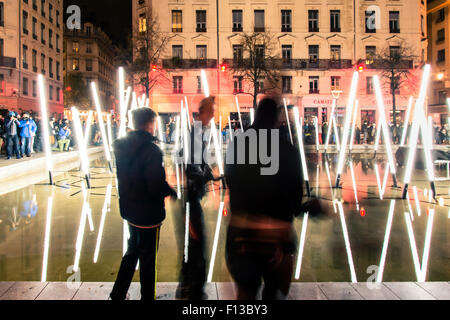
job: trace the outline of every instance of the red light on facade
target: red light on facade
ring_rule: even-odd
[[[220,70],[223,72],[225,72],[227,69],[227,65],[225,64],[223,64],[220,66]]]
[[[357,68],[358,72],[362,72],[365,71],[366,67],[364,64],[359,64]]]
[[[223,216],[227,216],[228,213],[226,208],[224,208],[223,211]]]
[[[364,208],[361,208],[360,210],[360,214],[363,218],[366,214],[366,212]]]
[[[72,90],[72,89],[69,85],[67,88],[66,86],[66,91],[69,92],[73,91]]]
[[[157,65],[153,64],[151,67],[151,69],[153,72],[157,71]]]

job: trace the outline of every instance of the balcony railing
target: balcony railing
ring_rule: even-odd
[[[213,68],[217,68],[217,59],[164,59],[163,62],[163,68],[166,69],[200,69],[204,68],[206,69]]]
[[[348,69],[353,67],[352,60],[348,59],[335,60],[327,59],[318,59],[314,60],[306,59],[294,59],[288,60],[280,59],[276,59],[272,62],[274,68],[285,70],[294,70],[317,69],[321,69],[325,70],[330,69]],[[223,62],[232,67],[244,66],[249,64],[249,62],[246,58],[241,61],[235,61],[232,59],[225,59]],[[264,60],[266,65],[271,62]]]
[[[366,64],[367,69],[383,69],[391,65],[392,63],[391,61],[387,60],[386,61],[380,60],[374,60],[373,63],[367,64],[366,62]],[[397,63],[395,63],[396,69],[413,69],[413,60],[402,60]],[[365,60],[360,60],[359,63],[364,61]]]
[[[0,56],[0,65],[1,67],[16,68],[16,58],[8,57],[4,56]]]

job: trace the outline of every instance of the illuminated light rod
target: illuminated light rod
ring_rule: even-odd
[[[190,114],[187,98],[185,95],[184,99],[187,116],[187,120],[189,125],[189,130],[191,130],[191,125]]]
[[[111,116],[109,113],[107,116],[107,130],[109,146],[111,153],[113,149],[112,146],[113,139],[112,134]]]
[[[339,189],[340,180],[344,165],[346,153],[347,145],[352,117],[353,113],[353,109],[355,106],[355,102],[356,92],[358,85],[358,76],[359,76],[358,72],[354,72],[352,80],[351,88],[346,110],[345,124],[344,125],[342,142],[338,162],[336,180],[335,187]]]
[[[89,109],[88,115],[87,122],[86,120],[86,125],[84,133],[84,143],[86,147],[87,148],[88,148],[88,144],[90,139],[90,129],[92,121],[93,116],[93,112],[90,110]]]
[[[161,149],[164,149],[164,140],[162,128],[162,124],[160,116],[157,116],[157,120],[158,132],[159,138],[158,136],[161,145]]]
[[[385,235],[383,243],[382,253],[381,255],[379,269],[377,275],[376,282],[381,284],[383,275],[386,257],[391,230],[394,212],[395,204],[395,200],[391,200],[390,205],[388,219],[386,227]]]
[[[357,117],[357,113],[359,105],[359,101],[357,100],[356,99],[354,110],[352,122],[351,136],[350,143],[350,152],[353,148],[353,147],[355,136],[355,129]]]
[[[337,99],[333,99],[331,112],[330,117],[330,122],[328,125],[328,129],[325,144],[325,151],[327,151],[331,134],[332,126],[334,131],[336,142],[336,146],[338,150],[340,150],[340,146],[339,137],[337,130],[336,124],[336,120],[334,115],[337,104]]]
[[[43,130],[44,138],[44,148],[46,156],[46,164],[49,176],[49,184],[53,186],[53,177],[52,173],[53,169],[53,165],[51,152],[50,137],[48,123],[47,99],[45,94],[46,88],[44,78],[40,73],[38,76],[38,83],[40,95],[41,119],[41,126]]]
[[[415,156],[419,134],[419,128],[421,132],[424,142],[429,141],[429,129],[428,131],[424,112],[425,102],[430,74],[431,69],[430,65],[425,65],[424,69],[419,97],[416,101],[413,120],[409,142],[409,152],[404,178],[404,186],[402,198],[406,199],[408,188],[410,181],[415,158]],[[428,143],[423,143],[423,150],[427,167],[428,178],[430,182],[431,189],[435,198],[436,192],[434,182],[435,178],[434,173],[434,168],[431,155],[431,150]]]
[[[97,89],[95,82],[91,82],[92,93],[94,98],[95,105],[100,129],[102,138],[105,156],[107,161],[110,172],[112,172],[111,155],[111,153],[109,147],[108,139],[105,128],[103,120],[101,107]]]
[[[299,251],[297,257],[297,262],[295,274],[295,279],[299,281],[300,276],[302,261],[304,249],[305,240],[307,227],[308,217],[308,212],[304,214],[300,238]]]
[[[373,78],[374,84],[374,88],[376,93],[377,107],[377,111],[379,115],[379,129],[383,134],[383,141],[385,145],[390,171],[393,181],[393,186],[397,187],[396,171],[394,159],[393,155],[391,137],[389,133],[389,128],[386,120],[385,109],[379,78],[376,74]],[[379,142],[379,135],[376,142],[375,151],[377,151],[378,146]]]
[[[407,130],[408,128],[410,115],[412,106],[414,101],[412,96],[411,96],[408,103],[406,116],[403,130],[402,135],[400,146],[402,146],[402,148],[405,144]]]
[[[353,283],[357,283],[357,279],[354,264],[350,245],[349,238],[344,215],[342,203],[341,201],[337,201],[337,202],[342,229],[345,243],[347,253],[347,257],[351,276],[351,282]]]
[[[318,127],[318,119],[315,115],[314,119],[315,133],[316,147],[316,151],[319,151],[319,144]]]
[[[201,72],[201,79],[204,90],[204,93],[205,97],[209,97],[210,95],[209,85],[207,79],[206,73],[204,69],[202,69]]]
[[[448,112],[449,116],[447,120],[448,120],[448,124],[450,128],[450,98],[447,98]]]
[[[254,122],[255,113],[254,108],[251,108],[250,111],[250,122],[252,126]]]
[[[220,203],[219,207],[217,220],[214,239],[209,268],[207,280],[208,284],[212,281],[212,277],[214,268],[215,261],[217,249],[219,238],[220,229],[222,220],[224,204],[223,199]]]
[[[79,111],[74,107],[71,108],[72,113],[73,121],[75,127],[75,131],[77,139],[80,159],[81,163],[81,168],[85,176],[87,186],[89,189],[91,188],[90,183],[89,164],[85,141],[88,137],[83,138],[82,128],[80,120]]]
[[[46,282],[47,280],[48,259],[49,253],[49,248],[51,229],[52,210],[53,208],[53,198],[51,195],[48,199],[47,211],[46,220],[45,235],[44,242],[44,246],[43,261],[41,277],[41,282]]]
[[[102,209],[102,213],[100,225],[96,243],[96,245],[94,253],[93,263],[97,263],[101,244],[106,216],[108,211],[110,210],[111,198],[112,185],[108,183],[105,198],[104,205]]]
[[[219,172],[222,177],[224,174],[223,162],[222,157],[222,153],[220,149],[220,144],[218,140],[219,139],[215,123],[214,118],[210,120],[211,132],[215,150],[215,154],[217,161]]]
[[[285,98],[283,98],[285,112],[286,118],[286,123],[288,128],[291,144],[294,144],[293,141],[292,131],[291,130],[289,116],[287,106],[287,102]]]
[[[297,132],[297,136],[298,140],[300,155],[302,167],[303,175],[305,182],[308,197],[311,197],[310,190],[308,172],[306,162],[304,147],[303,140],[303,129],[302,122],[303,124],[303,119],[299,117],[299,112],[298,107],[294,107],[293,109],[294,113],[294,119]]]
[[[241,128],[241,131],[244,132],[243,127],[242,119],[241,117],[240,106],[238,101],[238,97],[236,95],[235,97],[235,101],[238,114]]]

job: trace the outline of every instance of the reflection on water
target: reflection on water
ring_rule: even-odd
[[[332,213],[331,218],[326,220],[316,220],[305,214],[294,223],[299,241],[293,280],[306,282],[345,281],[450,281],[448,234],[450,219],[448,182],[442,181],[437,182],[438,203],[430,203],[430,194],[425,172],[418,170],[414,173],[407,200],[401,200],[401,189],[391,188],[392,181],[386,161],[364,159],[354,156],[347,163],[342,176],[343,189],[333,189],[337,159],[313,156],[308,161],[312,193],[323,199],[324,207]],[[92,189],[85,189],[81,173],[72,170],[59,177],[58,186],[34,185],[0,196],[0,281],[65,281],[75,273],[79,274],[81,281],[114,281],[128,236],[119,212],[115,177],[111,176],[101,159],[92,163]],[[167,218],[162,226],[158,265],[158,282],[177,282],[180,265],[186,254],[186,224],[183,213],[189,210],[183,200],[183,171],[172,165],[171,159],[165,158],[170,183],[178,190],[180,200],[174,203],[167,201]],[[232,281],[224,261],[226,229],[231,213],[228,206],[228,193],[221,193],[221,184],[210,184],[208,195],[203,201],[205,217],[208,281]],[[134,281],[138,280],[137,272]]]

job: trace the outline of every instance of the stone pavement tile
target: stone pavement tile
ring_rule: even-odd
[[[450,284],[447,282],[422,282],[418,283],[415,283],[418,285],[436,298],[440,300],[450,300]]]
[[[13,286],[15,282],[0,282],[0,297],[10,288]]]
[[[216,285],[217,288],[218,300],[236,300],[237,296],[237,290],[235,284],[232,282],[217,282]]]
[[[73,300],[107,300],[112,289],[114,282],[89,282],[91,283],[84,282],[82,284],[73,298]]]
[[[402,300],[437,300],[421,287],[415,283],[411,282],[386,282],[385,285],[392,291]]]
[[[319,283],[319,286],[329,301],[330,300],[361,300],[363,299],[359,293],[347,282],[327,282],[325,283]]]
[[[0,298],[0,300],[34,300],[46,286],[49,283],[45,282],[15,282],[13,286],[8,289]]]
[[[383,284],[379,283],[381,284],[369,283],[375,287],[371,289],[368,287],[366,282],[362,282],[358,283],[349,283],[365,300],[399,300],[399,297],[397,296]]]
[[[288,296],[288,300],[327,300],[327,298],[319,287],[317,283],[291,283],[290,290]]]
[[[77,282],[49,282],[47,286],[42,291],[36,299],[37,300],[71,300],[77,292],[81,285],[81,282],[75,283]]]
[[[129,296],[129,300],[139,300],[141,299],[140,284],[139,282],[132,282],[128,291]]]
[[[205,286],[205,292],[208,296],[208,300],[218,300],[218,295],[217,290],[216,283],[206,283]]]
[[[157,284],[157,300],[175,300],[175,294],[178,284],[177,282],[160,282],[158,283]]]

